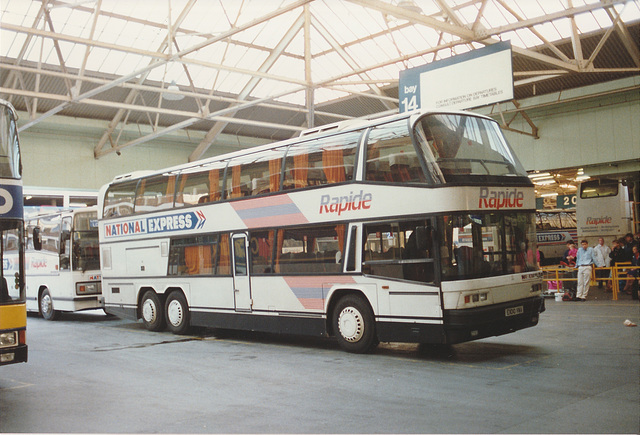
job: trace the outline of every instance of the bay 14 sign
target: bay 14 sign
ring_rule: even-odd
[[[166,216],[156,217],[152,217],[137,219],[105,225],[104,232],[104,236],[108,238],[131,235],[159,233],[175,231],[201,229],[206,221],[206,218],[201,210],[196,212],[178,213]]]
[[[400,112],[410,111],[422,108],[427,109],[467,109],[514,99],[511,44],[507,41],[494,44],[463,54],[400,72],[399,83],[399,92]]]

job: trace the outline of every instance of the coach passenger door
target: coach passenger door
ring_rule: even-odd
[[[247,256],[248,248],[247,238],[246,234],[235,234],[232,238],[233,260],[233,274],[235,301],[235,305],[236,311],[251,311],[251,292],[249,275],[248,258]]]

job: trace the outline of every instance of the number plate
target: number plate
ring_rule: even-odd
[[[524,311],[523,306],[516,306],[518,307],[514,307],[505,309],[505,315],[506,317],[511,316],[522,314],[523,314]]]

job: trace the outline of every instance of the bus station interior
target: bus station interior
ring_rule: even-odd
[[[403,106],[400,73],[509,41],[512,54],[513,98],[463,109],[495,119],[534,185],[538,213],[574,212],[581,182],[609,180],[627,191],[629,232],[640,232],[640,0],[161,0],[0,0],[0,95],[17,109],[26,207],[95,205],[100,188],[122,174],[141,174],[288,139],[330,124],[399,113]],[[568,283],[576,278],[545,263],[546,307],[537,326],[511,334],[450,346],[383,343],[369,355],[343,354],[332,340],[200,329],[184,337],[146,331],[139,323],[105,315],[101,310],[65,314],[54,323],[32,314],[28,319],[29,362],[0,368],[0,432],[171,432],[218,433],[222,432],[553,433],[640,433],[640,374],[639,303],[619,288],[610,293],[593,283],[586,304],[561,302],[557,281]]]

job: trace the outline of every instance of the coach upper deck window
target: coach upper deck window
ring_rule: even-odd
[[[529,183],[526,172],[508,144],[497,122],[481,117],[458,114],[434,114],[425,116],[416,123],[414,131],[418,144],[427,163],[434,161],[437,167],[430,168],[430,173],[437,178],[443,179],[447,182],[468,182],[470,177],[481,177],[484,182],[497,177],[510,177],[515,182]],[[515,179],[522,177],[522,181]]]

